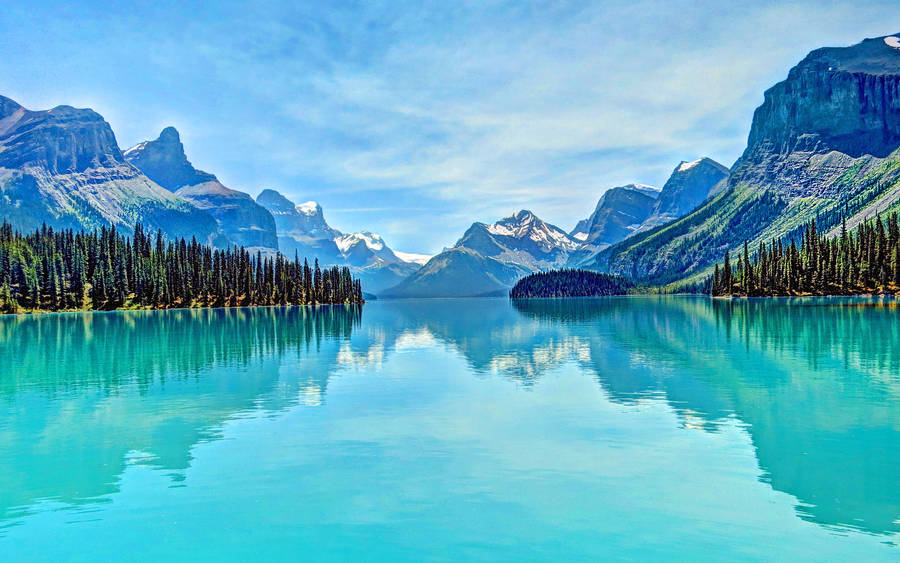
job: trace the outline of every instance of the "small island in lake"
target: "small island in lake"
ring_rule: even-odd
[[[510,291],[510,297],[515,299],[524,298],[598,297],[603,296],[624,295],[635,285],[621,276],[605,274],[579,269],[563,269],[553,271],[536,273],[525,277],[518,281]]]

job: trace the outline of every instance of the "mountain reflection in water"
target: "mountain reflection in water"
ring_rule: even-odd
[[[669,405],[684,426],[716,434],[727,423],[738,422],[751,439],[764,483],[797,499],[797,515],[822,525],[881,534],[900,532],[900,490],[895,479],[900,462],[900,324],[890,303],[874,299],[836,299],[725,301],[686,297],[627,297],[621,298],[508,301],[504,299],[395,301],[355,307],[279,308],[126,312],[0,318],[0,344],[5,358],[0,374],[0,516],[12,525],[48,499],[76,506],[110,501],[128,465],[138,464],[165,470],[176,485],[192,464],[195,445],[221,438],[223,423],[252,413],[274,416],[292,407],[325,403],[331,378],[344,369],[363,369],[374,374],[392,366],[392,357],[412,347],[446,347],[461,356],[475,376],[510,378],[527,394],[547,373],[572,362],[597,382],[610,402],[627,405],[661,401]]]

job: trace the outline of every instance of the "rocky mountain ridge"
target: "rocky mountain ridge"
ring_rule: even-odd
[[[91,229],[114,225],[123,232],[130,232],[136,222],[141,221],[151,230],[160,229],[170,237],[195,236],[204,243],[219,244],[225,240],[212,217],[158,185],[125,160],[109,124],[93,110],[62,106],[40,111],[28,110],[13,100],[0,95],[0,192],[0,215],[17,229],[32,230],[44,223],[56,228]]]
[[[760,241],[797,236],[805,223],[818,217],[822,229],[835,228],[845,218],[850,225],[877,213],[897,209],[900,193],[898,182],[900,160],[900,49],[890,46],[891,36],[864,40],[854,46],[816,49],[789,71],[787,78],[766,91],[763,102],[754,114],[746,150],[731,169],[723,190],[685,217],[626,240],[601,252],[592,265],[599,270],[623,274],[656,284],[703,277],[727,250],[737,251],[746,239],[754,249]]]
[[[155,182],[209,214],[215,219],[223,233],[231,243],[248,248],[273,252],[279,250],[275,222],[271,214],[263,207],[257,204],[249,194],[228,188],[219,182],[215,175],[196,169],[188,160],[178,132],[174,127],[166,127],[155,140],[143,142],[125,151],[124,157]]]
[[[478,222],[472,224],[454,246],[430,259],[424,266],[402,282],[384,292],[387,297],[460,297],[494,295],[503,295],[519,278],[532,272],[561,267],[568,261],[570,254],[581,246],[581,242],[573,238],[557,227],[543,221],[530,211],[523,210],[490,224]]]

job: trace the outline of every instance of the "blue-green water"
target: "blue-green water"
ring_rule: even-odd
[[[340,307],[104,313],[0,318],[0,560],[486,560],[632,558],[846,560],[899,559],[900,541],[900,310],[869,299],[731,302],[685,297],[512,302],[501,299],[372,302],[359,311]]]

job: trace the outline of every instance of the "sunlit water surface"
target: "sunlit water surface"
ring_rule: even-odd
[[[502,299],[371,302],[361,310],[341,307],[102,313],[0,317],[0,560],[487,560],[627,558],[851,560],[900,559],[900,310],[879,300],[771,300],[734,303],[687,296],[512,302]]]

